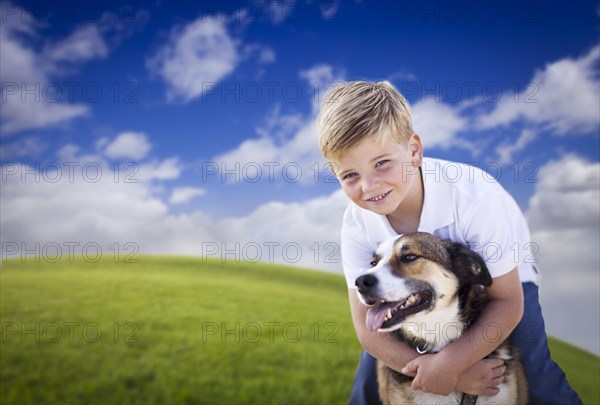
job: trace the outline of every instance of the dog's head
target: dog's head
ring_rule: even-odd
[[[428,233],[419,232],[390,238],[380,245],[374,255],[371,264],[373,268],[355,280],[360,300],[369,307],[367,314],[367,328],[373,331],[392,331],[399,328],[403,322],[418,321],[420,316],[426,313],[448,307],[457,301],[457,295],[462,288],[477,285],[490,286],[492,280],[484,261],[479,255],[460,244],[438,238]]]

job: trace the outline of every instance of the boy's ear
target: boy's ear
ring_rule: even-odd
[[[423,156],[423,152],[422,145],[419,135],[414,132],[409,140],[408,145],[410,151],[412,155],[412,160],[413,166],[417,167],[421,166]]]
[[[492,279],[484,260],[479,254],[471,250],[467,247],[459,243],[448,241],[447,247],[451,260],[454,273],[458,276],[461,284],[466,285],[482,285],[488,288],[492,283]]]

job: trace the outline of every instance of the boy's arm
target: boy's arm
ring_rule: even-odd
[[[418,369],[416,378],[413,382],[413,388],[444,395],[449,394],[455,386],[459,375],[495,350],[510,334],[522,317],[523,311],[523,295],[517,267],[508,273],[493,279],[492,286],[487,289],[490,301],[483,311],[475,324],[470,327],[467,333],[435,355],[423,356],[410,362],[402,372],[407,372]]]
[[[388,333],[373,332],[367,329],[365,321],[366,317],[367,309],[359,300],[355,289],[348,289],[352,318],[358,339],[361,345],[368,353],[384,362],[387,366],[399,372],[408,362],[420,356],[415,350],[410,348],[398,340]]]

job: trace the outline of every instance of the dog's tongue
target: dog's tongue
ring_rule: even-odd
[[[381,327],[384,322],[385,317],[388,311],[391,307],[393,309],[400,304],[396,302],[391,303],[387,303],[376,306],[368,309],[366,317],[366,324],[368,329],[372,331],[377,331]]]

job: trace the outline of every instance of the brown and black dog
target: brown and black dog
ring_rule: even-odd
[[[492,279],[483,259],[479,255],[460,244],[446,240],[442,240],[428,233],[419,232],[395,237],[380,244],[371,263],[373,268],[356,279],[359,298],[368,308],[366,320],[367,328],[372,331],[388,332],[420,353],[433,353],[441,351],[444,347],[464,334],[477,319],[486,301],[485,287],[492,285]],[[527,389],[524,374],[516,350],[508,338],[490,355],[504,359],[507,367],[499,393],[492,397],[472,397],[455,390],[448,397],[411,389],[412,378],[397,372],[378,362],[377,373],[380,397],[384,404],[459,404],[467,402],[481,404],[525,404],[527,400]]]

